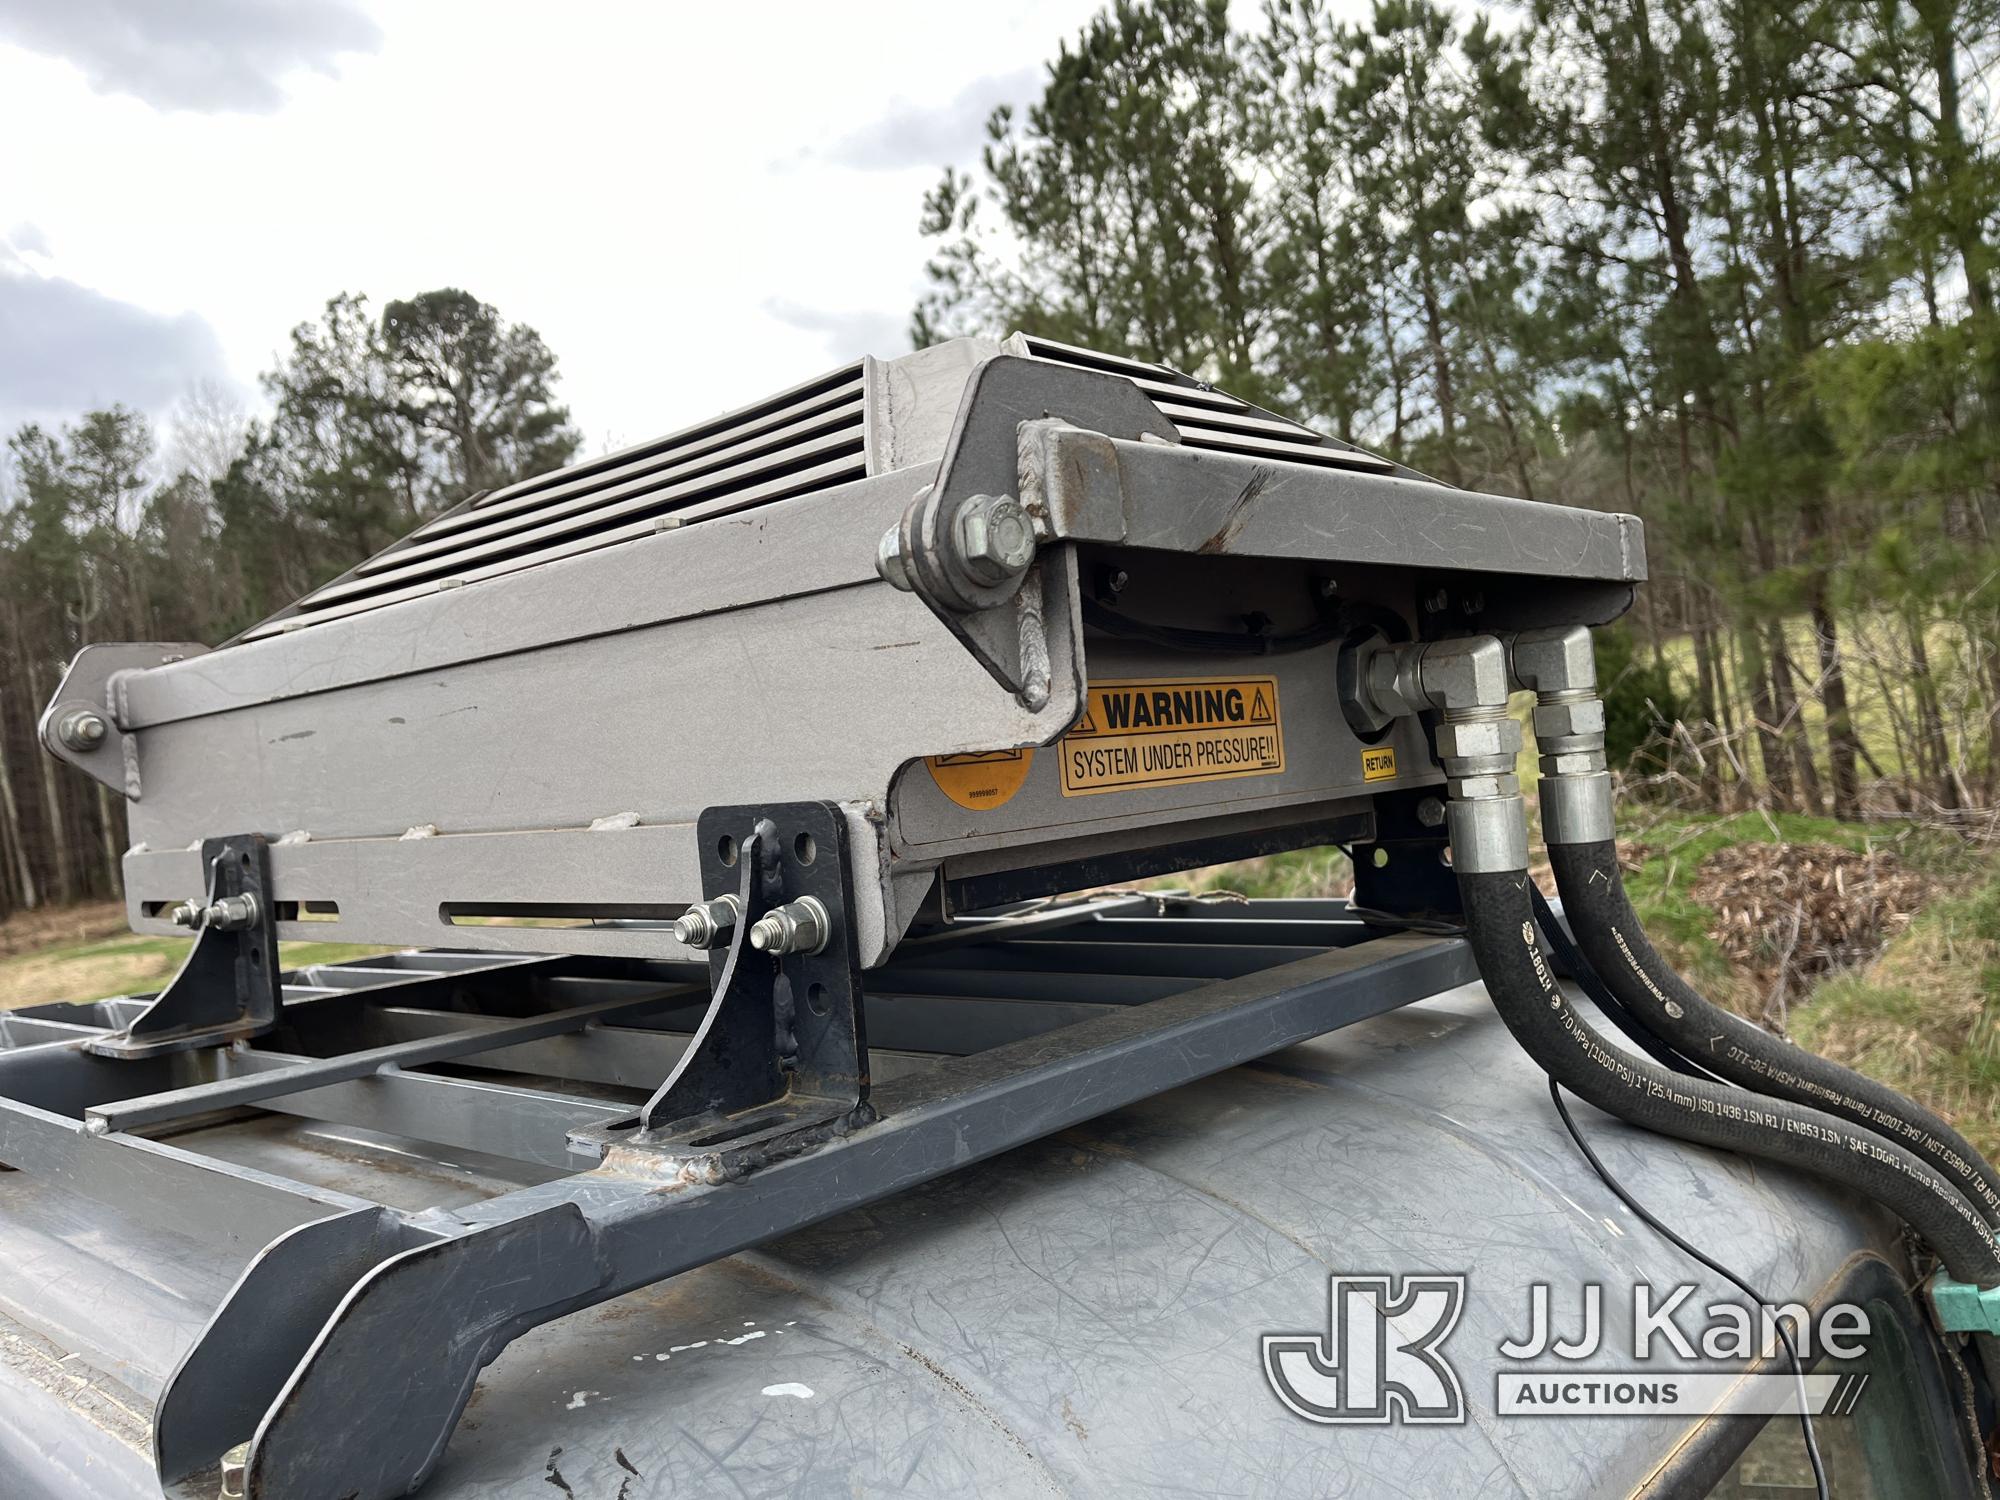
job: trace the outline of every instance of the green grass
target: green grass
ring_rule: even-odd
[[[137,935],[127,933],[27,952],[0,959],[0,1010],[50,1003],[87,1001],[128,994],[154,992],[166,984],[181,965],[189,946],[189,939]],[[386,951],[378,947],[318,942],[281,943],[280,960],[285,969],[354,959]]]
[[[2000,1151],[2000,876],[1988,869],[1983,878],[1933,903],[1866,970],[1825,980],[1791,1026],[1794,1037],[1803,1046],[1857,1068],[1921,1100],[1944,1115],[1990,1158]]]

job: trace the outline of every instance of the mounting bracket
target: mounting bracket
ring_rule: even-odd
[[[696,1176],[729,1178],[867,1120],[870,1088],[845,820],[835,803],[811,803],[711,808],[697,822],[705,894],[711,902],[733,895],[738,909],[727,947],[710,951],[712,998],[684,1054],[638,1115],[571,1133],[573,1147],[591,1155],[619,1145],[695,1161]],[[772,914],[811,909],[823,925],[816,938],[786,952],[759,946],[753,932]]]
[[[206,839],[201,847],[207,900],[192,911],[197,922],[195,943],[175,977],[123,1031],[89,1040],[85,1049],[101,1056],[131,1059],[202,1047],[219,1046],[266,1032],[276,1024],[281,994],[274,902],[272,898],[267,840],[258,833]]]
[[[1443,787],[1419,787],[1379,793],[1374,798],[1375,838],[1353,846],[1355,889],[1352,902],[1358,907],[1401,916],[1456,920],[1462,917],[1457,881],[1447,860],[1448,836],[1442,819]]]

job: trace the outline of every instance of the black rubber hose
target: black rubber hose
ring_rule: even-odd
[[[1931,1164],[1964,1195],[1989,1225],[2000,1226],[2000,1179],[1980,1153],[1945,1121],[1889,1086],[1805,1050],[1702,997],[1652,948],[1626,895],[1613,842],[1549,845],[1551,862],[1574,937],[1602,981],[1644,1027],[1715,1074],[1757,1092],[1807,1105],[1886,1137]]]
[[[2000,1286],[2000,1251],[1991,1229],[1947,1178],[1915,1154],[1869,1131],[1807,1106],[1679,1074],[1612,1044],[1566,999],[1541,951],[1525,872],[1459,875],[1468,935],[1484,984],[1509,1031],[1543,1070],[1585,1101],[1627,1122],[1693,1143],[1734,1151],[1802,1169],[1872,1198],[1897,1214],[1928,1241],[1953,1277],[1985,1287]]]
[[[1666,1041],[1646,1028],[1602,981],[1541,892],[1540,887],[1531,881],[1529,892],[1536,921],[1546,947],[1559,971],[1576,985],[1621,1034],[1662,1065],[1682,1074],[1713,1079],[1718,1076],[1686,1057]]]

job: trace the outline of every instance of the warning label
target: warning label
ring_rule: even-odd
[[[1083,715],[1060,741],[1062,792],[1069,797],[1140,787],[1281,773],[1285,766],[1276,679],[1256,678],[1107,681],[1089,685]]]
[[[1394,779],[1397,771],[1395,753],[1393,747],[1379,747],[1362,750],[1361,759],[1364,782]]]
[[[980,810],[999,806],[1010,800],[1024,784],[1032,766],[1034,751],[1030,748],[928,757],[925,763],[939,789],[955,804],[971,810]]]

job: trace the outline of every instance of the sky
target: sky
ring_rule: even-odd
[[[0,0],[0,359],[0,433],[120,401],[163,418],[195,383],[219,386],[254,411],[257,373],[273,365],[292,329],[345,289],[381,302],[447,284],[462,287],[539,330],[560,359],[560,390],[591,451],[657,434],[783,387],[861,353],[900,353],[922,276],[921,199],[946,162],[973,163],[991,107],[1035,98],[1043,61],[1098,8],[1098,0],[859,4],[517,3],[507,0]]]

